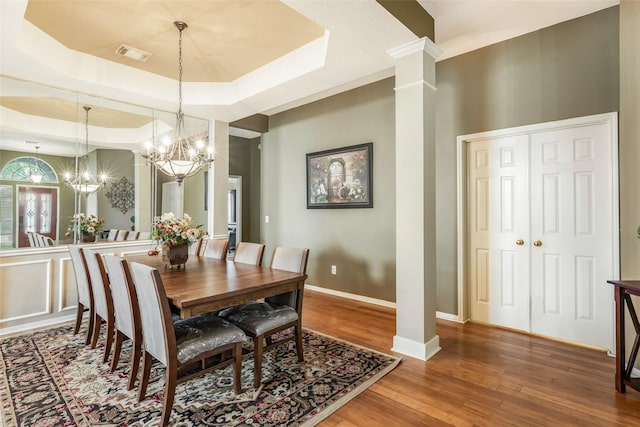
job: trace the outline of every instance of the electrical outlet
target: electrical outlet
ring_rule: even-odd
[[[337,273],[337,269],[335,265],[331,265],[331,273],[332,275],[336,275]]]

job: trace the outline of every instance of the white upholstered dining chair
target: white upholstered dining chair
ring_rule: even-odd
[[[262,263],[263,256],[265,245],[256,243],[244,242],[239,242],[236,247],[236,248],[233,260],[234,262],[250,264],[257,265],[261,265]]]
[[[232,365],[234,373],[234,386],[236,394],[241,392],[240,374],[241,374],[243,332],[238,328],[212,314],[204,314],[172,323],[169,305],[159,272],[154,268],[139,263],[131,262],[130,267],[138,298],[143,332],[144,355],[141,380],[138,389],[138,401],[144,400],[153,358],[166,366],[164,396],[161,425],[167,425],[173,406],[176,385],[216,369]],[[214,365],[203,366],[195,372],[191,370],[211,361],[215,355],[221,355],[221,362]],[[232,353],[230,358],[224,357],[227,353]]]
[[[262,360],[264,352],[291,340],[296,342],[298,361],[304,361],[302,338],[302,324],[301,320],[303,289],[300,289],[283,294],[265,298],[265,302],[252,302],[222,310],[217,314],[222,318],[236,325],[244,331],[249,337],[253,338],[254,350],[254,387],[259,387],[262,379]],[[275,247],[269,268],[306,274],[309,250],[305,248]],[[293,327],[293,334],[273,341],[272,335]],[[263,346],[266,338],[267,345]]]
[[[208,240],[204,254],[205,257],[213,258],[222,260],[226,260],[229,243],[229,239],[208,239]]]
[[[112,255],[104,255],[104,263],[108,274],[113,302],[115,322],[114,352],[111,364],[111,372],[114,372],[118,364],[124,337],[131,339],[133,348],[128,379],[128,391],[133,388],[137,376],[142,346],[142,329],[136,292],[127,261]]]
[[[90,283],[90,279],[86,264],[85,257],[83,253],[83,249],[77,245],[68,245],[76,282],[77,295],[78,301],[76,319],[73,334],[78,334],[84,312],[88,310],[88,321],[87,332],[85,341],[85,345],[90,343],[93,329],[94,311],[94,307],[93,296]]]
[[[102,321],[106,322],[106,329],[103,359],[103,363],[107,362],[111,350],[115,321],[112,296],[107,274],[104,265],[101,254],[94,250],[83,247],[87,269],[89,273],[90,281],[94,302],[94,316],[91,348],[95,349],[98,341]]]

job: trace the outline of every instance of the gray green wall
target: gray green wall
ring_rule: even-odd
[[[457,313],[456,176],[456,137],[460,135],[614,111],[618,111],[619,100],[618,7],[607,9],[437,63],[436,71],[438,98],[436,121],[437,155],[436,167],[437,195],[437,309],[447,313]]]
[[[271,223],[262,225],[262,239],[268,245],[267,256],[274,245],[306,246],[310,248],[308,283],[332,289],[391,301],[395,300],[395,130],[393,79],[388,79],[272,116],[269,133],[263,134],[261,220],[269,214]],[[437,82],[438,92],[436,140],[437,213],[437,310],[448,313],[457,313],[456,202],[456,136],[465,134],[619,110],[618,8],[615,7],[437,63]],[[318,151],[368,141],[374,141],[374,209],[310,210],[305,209],[305,153]],[[330,265],[337,265],[338,275],[330,275]],[[406,191],[411,191],[411,183],[407,183]]]
[[[231,136],[229,143],[229,175],[235,175],[242,176],[242,236],[237,236],[237,241],[241,241],[260,242],[260,213],[259,209],[260,203],[260,138],[252,139],[247,139],[239,137]]]
[[[623,0],[620,5],[620,104],[619,127],[620,186],[621,254],[621,279],[636,280],[640,278],[640,241],[636,237],[636,231],[640,223],[640,81],[640,2],[628,0]]]
[[[388,79],[270,117],[269,132],[263,134],[261,156],[261,221],[262,241],[267,245],[264,263],[268,265],[273,247],[279,245],[310,248],[307,283],[331,289],[392,301],[395,296],[395,131],[393,79]],[[306,153],[364,143],[373,141],[373,177],[374,189],[373,208],[347,209],[306,209]],[[337,275],[330,275],[331,265],[337,265]],[[264,223],[264,215],[269,215],[270,223]],[[406,187],[410,191],[411,183]]]

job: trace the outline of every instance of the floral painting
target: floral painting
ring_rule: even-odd
[[[307,208],[352,208],[361,207],[368,208],[373,207],[372,184],[372,149],[373,143],[368,143],[307,154]]]

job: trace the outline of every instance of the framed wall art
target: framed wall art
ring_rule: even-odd
[[[332,208],[373,208],[373,185],[372,181],[373,151],[373,142],[306,154],[307,190],[307,209]]]

